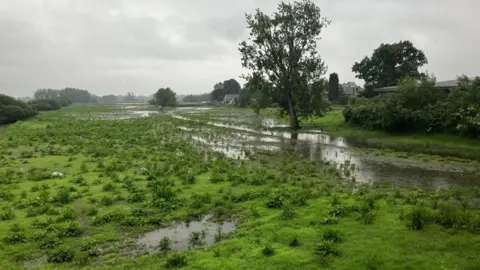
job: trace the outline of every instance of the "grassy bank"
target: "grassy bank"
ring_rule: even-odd
[[[88,268],[111,269],[156,269],[169,268],[204,269],[463,269],[479,267],[480,234],[479,189],[455,189],[436,192],[392,187],[383,185],[361,186],[342,182],[336,169],[321,162],[309,162],[292,153],[249,153],[249,160],[235,160],[194,145],[188,137],[196,132],[178,129],[188,123],[166,115],[117,121],[85,120],[84,114],[115,112],[103,106],[88,111],[76,106],[53,112],[43,113],[34,120],[10,125],[0,137],[0,265],[1,269],[36,267],[40,269],[72,269]],[[189,250],[170,252],[166,241],[150,254],[136,244],[136,239],[145,232],[170,226],[177,221],[195,220],[208,214],[216,221],[235,220],[238,228],[231,234],[219,234],[218,242],[210,247],[198,245]],[[193,241],[201,231],[188,237]],[[63,176],[51,174],[59,171]]]
[[[328,112],[324,117],[315,117],[301,121],[305,129],[314,128],[320,128],[328,133],[329,135],[347,137],[350,143],[357,146],[380,149],[388,149],[403,152],[417,154],[437,155],[444,157],[455,157],[465,159],[469,159],[480,160],[480,140],[445,134],[423,134],[419,133],[413,134],[392,134],[380,131],[372,131],[353,126],[345,123],[342,112],[342,107],[334,107],[332,111]],[[261,113],[266,116],[276,117],[276,112],[270,109]],[[279,120],[288,124],[288,118],[284,118]]]

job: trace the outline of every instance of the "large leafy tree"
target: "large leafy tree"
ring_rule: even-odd
[[[252,71],[245,78],[251,87],[257,108],[261,109],[274,103],[279,104],[279,111],[281,115],[289,114],[291,127],[295,129],[299,128],[299,118],[317,115],[323,115],[327,106],[323,98],[326,82],[323,76],[325,74],[326,68],[316,48],[322,29],[329,24],[328,20],[321,16],[321,10],[313,1],[304,0],[290,3],[280,3],[277,10],[272,15],[268,15],[257,9],[255,13],[246,15],[247,26],[250,31],[250,38],[246,41],[241,42],[239,47],[242,57],[242,66]]]
[[[401,42],[390,44],[382,44],[376,49],[374,51],[371,57],[365,57],[362,61],[354,63],[352,70],[356,75],[356,77],[365,81],[366,94],[371,93],[374,88],[378,88],[397,85],[401,79],[406,77],[417,78],[425,77],[424,75],[417,70],[423,65],[429,63],[423,51],[415,48],[411,41],[399,41]]]
[[[167,87],[168,88],[160,88],[154,95],[154,101],[153,99],[154,104],[164,107],[167,106],[175,106],[177,102],[176,98],[176,94],[171,88]]]

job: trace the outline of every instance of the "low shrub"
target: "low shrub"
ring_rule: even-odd
[[[296,213],[293,207],[289,206],[287,206],[283,208],[283,211],[281,215],[282,219],[289,220],[291,220],[295,218],[297,214]]]
[[[165,268],[169,269],[174,268],[182,268],[186,266],[187,266],[187,259],[185,255],[179,254],[173,254],[167,258],[167,261],[165,265]]]
[[[272,198],[267,202],[267,207],[270,208],[281,208],[283,207],[283,203],[284,201],[283,197],[279,196],[276,196]]]
[[[335,247],[334,243],[330,241],[322,241],[321,243],[317,245],[314,251],[314,254],[319,256],[323,258],[323,257],[332,256],[340,256],[340,251],[336,248]]]
[[[13,208],[9,207],[3,207],[1,211],[0,212],[0,221],[12,220],[15,219],[15,212]]]
[[[343,241],[342,238],[340,231],[330,229],[324,232],[322,237],[324,241],[330,241],[328,242],[338,243]]]
[[[262,254],[268,257],[271,256],[273,256],[275,253],[275,249],[269,244],[265,246],[262,250]]]
[[[414,208],[407,214],[407,227],[412,230],[422,230],[428,222],[429,220],[429,216],[427,210],[422,207],[418,206]]]
[[[50,263],[61,263],[70,262],[73,260],[74,256],[74,252],[70,250],[66,249],[64,250],[57,250],[49,254],[47,260]]]
[[[165,252],[167,252],[171,250],[172,248],[172,242],[166,235],[165,237],[161,239],[159,243],[159,247],[160,251]]]

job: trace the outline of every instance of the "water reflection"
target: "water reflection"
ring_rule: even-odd
[[[352,145],[348,143],[348,139],[341,137],[333,137],[320,131],[298,132],[292,132],[284,130],[270,130],[263,128],[256,128],[238,125],[232,125],[211,121],[207,124],[217,127],[224,128],[230,132],[221,133],[221,141],[217,138],[213,141],[200,135],[195,138],[215,151],[223,152],[229,156],[236,158],[244,158],[243,149],[291,150],[300,153],[309,160],[321,160],[335,165],[344,172],[345,178],[362,183],[367,183],[379,181],[387,181],[395,185],[438,189],[453,186],[480,186],[480,182],[475,174],[467,172],[450,171],[440,166],[433,166],[429,167],[424,164],[407,164],[398,158],[392,157],[384,158],[360,154]],[[189,120],[187,117],[175,116],[180,119]],[[276,123],[267,122],[272,126]],[[198,130],[192,130],[195,134]]]

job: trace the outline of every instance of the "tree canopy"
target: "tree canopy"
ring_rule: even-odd
[[[230,79],[216,84],[215,83],[214,89],[211,93],[211,100],[214,101],[223,101],[225,95],[230,94],[239,94],[241,89],[241,85],[234,79]]]
[[[171,88],[167,87],[168,88],[161,88],[154,94],[154,98],[153,103],[160,106],[164,107],[169,106],[176,106],[177,101],[176,98],[176,94]]]
[[[422,66],[428,63],[428,61],[423,51],[415,48],[411,41],[399,41],[401,42],[390,44],[382,44],[376,49],[374,51],[371,57],[365,57],[362,61],[353,63],[352,71],[356,74],[356,78],[363,79],[365,82],[365,87],[366,91],[373,91],[374,88],[379,88],[397,85],[401,79],[406,77],[417,78],[425,76],[417,70]]]
[[[34,98],[37,100],[64,100],[62,102],[63,104],[67,100],[71,103],[97,103],[97,97],[86,90],[79,89],[73,88],[66,88],[61,90],[49,89],[38,89],[34,94]]]
[[[6,95],[0,94],[0,125],[5,124],[12,123],[36,115],[37,112],[34,109],[24,102],[16,99],[12,97]]]
[[[255,13],[246,15],[247,26],[250,31],[250,38],[240,43],[239,50],[242,56],[242,66],[252,71],[243,77],[249,82],[255,98],[256,109],[262,109],[274,103],[279,105],[279,111],[281,115],[289,114],[291,122],[291,127],[295,129],[299,128],[299,117],[307,117],[324,114],[327,104],[324,100],[324,91],[326,87],[326,81],[324,77],[326,70],[324,63],[317,51],[317,45],[322,29],[328,25],[329,21],[321,15],[321,10],[313,1],[305,0],[291,3],[280,3],[276,11],[272,15],[268,15],[257,9]]]

